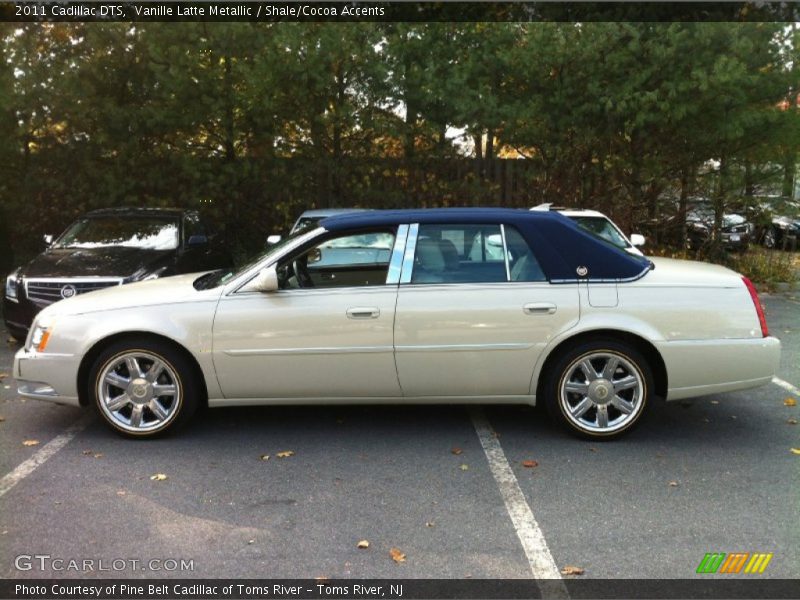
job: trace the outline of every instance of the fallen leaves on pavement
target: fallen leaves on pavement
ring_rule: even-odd
[[[0,415],[0,422],[4,422],[6,420],[5,417]]]
[[[793,407],[797,405],[797,401],[793,398],[792,397],[788,397],[784,399],[783,404],[788,407]]]
[[[787,419],[787,423],[792,425],[796,425],[798,424],[798,420],[794,418],[789,418],[791,419]]]
[[[526,468],[534,468],[538,466],[540,464],[535,460],[526,460],[522,461],[522,466]]]
[[[0,381],[1,381],[8,377],[8,374],[6,373],[0,373]]]
[[[401,551],[397,548],[390,548],[390,555],[395,562],[401,563],[406,561],[406,554]]]
[[[431,521],[429,521],[425,523],[426,527],[428,527],[430,528],[435,526],[435,522]]]
[[[796,455],[800,455],[800,448],[791,448],[791,452]]]
[[[466,471],[469,470],[469,466],[466,464],[462,464],[461,463],[460,468],[462,471]]]
[[[680,484],[676,481],[670,481],[669,484],[670,487],[678,487],[679,485]]]
[[[39,440],[29,439],[31,440],[27,440],[23,441],[23,445],[26,446],[35,446],[40,444]]]
[[[567,565],[561,569],[561,575],[582,575],[585,571],[585,569],[575,566],[571,565]]]
[[[463,451],[461,448],[457,447],[453,447],[451,450],[451,453],[455,455],[461,455]]]
[[[162,481],[168,479],[167,475],[162,473],[158,473],[151,476],[150,479],[156,481]]]
[[[264,461],[268,461],[270,459],[270,455],[266,454],[260,456],[260,460]]]
[[[282,451],[277,453],[276,456],[278,458],[285,458],[293,456],[296,452],[289,450],[287,451]]]
[[[365,549],[369,548],[369,544],[370,545],[368,540],[361,540],[356,544],[357,548],[361,549]]]

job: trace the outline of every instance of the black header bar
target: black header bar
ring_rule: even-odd
[[[800,20],[800,4],[794,2],[482,2],[276,2],[245,0],[177,2],[167,0],[134,2],[116,1],[69,1],[51,2],[21,1],[11,2],[0,0],[0,21],[11,22],[235,22],[547,22],[792,22]]]

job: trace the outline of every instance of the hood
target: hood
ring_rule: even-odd
[[[90,277],[95,276],[129,278],[140,271],[149,272],[169,263],[174,250],[153,250],[121,246],[107,246],[95,248],[51,248],[36,257],[22,269],[21,275],[29,278],[46,277]]]
[[[196,290],[192,283],[203,273],[192,273],[107,288],[56,302],[46,308],[40,313],[40,317],[53,317],[63,315],[72,315],[127,308],[142,308],[153,306],[212,300],[216,299],[222,294],[223,286],[206,290]]]
[[[683,285],[693,287],[738,287],[742,285],[741,275],[725,267],[719,265],[703,262],[657,257],[648,257],[655,266],[641,281],[645,285],[658,285],[679,286]]]

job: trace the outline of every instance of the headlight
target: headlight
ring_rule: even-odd
[[[5,297],[14,302],[18,302],[18,278],[19,268],[15,271],[7,276],[5,286]]]
[[[30,343],[30,348],[42,353],[45,350],[50,338],[52,331],[52,323],[45,321],[35,323],[31,334]]]

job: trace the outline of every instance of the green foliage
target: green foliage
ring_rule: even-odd
[[[663,224],[693,196],[712,197],[719,221],[731,203],[750,203],[775,181],[784,196],[792,193],[800,128],[797,94],[797,27],[779,23],[462,23],[316,24],[184,23],[0,24],[0,220],[14,220],[10,238],[21,256],[37,248],[40,234],[59,231],[73,216],[94,207],[126,204],[199,206],[218,220],[242,255],[259,248],[266,234],[282,230],[305,208],[328,206],[398,207],[467,204],[500,204],[523,207],[542,202],[595,207],[610,213],[625,227],[649,222],[656,242],[668,236]]]

